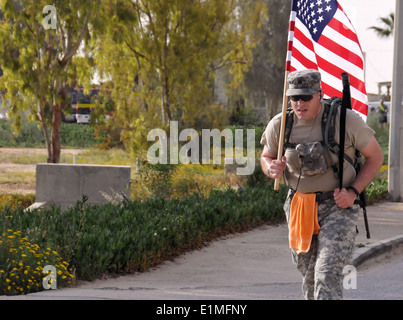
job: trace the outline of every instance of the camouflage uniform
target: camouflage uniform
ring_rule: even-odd
[[[314,299],[319,300],[334,300],[342,298],[343,288],[343,268],[350,262],[353,252],[356,234],[356,224],[358,217],[359,206],[355,205],[351,208],[346,209],[342,209],[335,204],[334,199],[329,199],[318,204],[318,220],[320,227],[319,235],[313,235],[311,246],[309,252],[298,254],[292,249],[292,260],[303,277],[302,289],[305,299],[310,300]],[[293,193],[291,190],[284,205],[284,209],[288,222],[290,215],[290,210]]]
[[[341,299],[343,291],[343,269],[351,260],[354,248],[359,207],[355,205],[351,208],[343,209],[336,205],[332,195],[334,191],[330,191],[329,199],[319,201],[318,206],[318,220],[320,228],[318,235],[313,235],[309,252],[297,254],[292,248],[292,259],[303,278],[302,288],[305,299]],[[308,190],[318,188],[317,181],[332,180],[330,189],[324,191],[334,190],[338,182],[332,171],[327,171],[325,161],[321,160],[324,152],[318,149],[321,143],[310,143],[318,140],[312,140],[298,146],[294,149],[299,153],[300,167],[296,167],[292,157],[287,155],[287,168],[285,172],[285,178],[289,188],[294,188],[296,180],[299,192],[309,193],[321,190]],[[303,70],[290,73],[288,80],[289,84],[287,96],[300,95],[311,95],[321,90],[321,74],[315,70]],[[284,208],[288,223],[290,220],[290,213],[291,203],[294,191],[290,189]],[[345,173],[345,183],[351,183],[355,177]],[[320,179],[313,182],[313,178]],[[297,134],[301,135],[301,129]]]

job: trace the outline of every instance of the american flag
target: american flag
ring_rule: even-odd
[[[364,77],[364,60],[362,50],[355,30],[339,3],[335,0],[293,0],[290,21],[287,58],[286,71],[291,71],[306,69],[315,69],[321,72],[322,78],[322,88],[327,98],[335,96],[342,97],[342,88],[341,73],[347,72],[350,78],[351,88],[352,108],[359,113],[365,120],[368,113],[368,103]]]

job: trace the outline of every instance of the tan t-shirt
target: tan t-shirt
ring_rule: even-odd
[[[321,149],[320,145],[312,143],[323,141],[321,119],[323,114],[324,106],[317,118],[309,122],[299,120],[294,114],[294,123],[289,142],[298,145],[297,150],[289,148],[285,149],[285,155],[287,159],[286,169],[284,175],[286,183],[289,187],[302,193],[323,192],[329,192],[339,187],[339,181],[330,165],[330,161],[329,154],[338,167],[338,158],[330,152]],[[362,150],[369,142],[371,138],[375,133],[363,120],[355,111],[347,110],[346,123],[345,154],[354,160],[355,158],[355,150]],[[271,155],[277,156],[278,144],[281,122],[281,114],[277,114],[269,123],[261,139],[261,144],[265,145]],[[356,175],[354,167],[347,161],[344,161],[343,187],[348,187],[354,180]],[[339,134],[340,112],[337,113],[336,118],[335,139],[339,144]],[[316,153],[322,153],[321,157],[317,157]]]

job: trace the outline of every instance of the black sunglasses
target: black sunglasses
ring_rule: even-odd
[[[299,102],[297,101],[301,100],[305,102],[307,102],[313,99],[313,95],[297,95],[295,96],[290,96],[290,100],[294,102]]]

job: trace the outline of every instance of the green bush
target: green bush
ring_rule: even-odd
[[[174,192],[174,189],[172,184],[175,176],[178,170],[178,166],[171,164],[160,164],[152,165],[147,162],[144,162],[139,173],[136,173],[136,178],[132,182],[131,190],[139,194],[134,197],[137,199],[147,199],[152,197],[163,198],[168,198],[172,196]]]
[[[368,200],[368,204],[373,204],[384,200],[387,199],[388,195],[388,181],[387,179],[375,178],[368,186],[366,189],[367,196]]]
[[[56,251],[49,248],[44,249],[33,243],[29,242],[27,238],[22,236],[21,231],[15,231],[8,229],[0,235],[0,294],[11,295],[24,294],[36,292],[42,290],[44,274],[43,271],[45,266],[50,265],[54,266],[57,271],[58,281],[57,285],[67,286],[74,280],[74,275],[70,273],[67,267],[68,263],[62,260]],[[48,281],[49,286],[56,276],[57,275],[50,275]]]
[[[5,120],[1,119],[3,120],[0,120],[0,145],[6,147],[13,146],[15,143],[15,138],[13,134],[12,133],[11,124],[9,121]]]
[[[30,122],[24,118],[22,120],[22,126],[21,130],[18,134],[14,134],[12,127],[12,121],[9,119],[4,119],[0,120],[0,145],[9,147],[13,147],[17,146],[22,147],[34,147],[45,144],[45,140],[43,132],[39,129],[37,123]]]
[[[23,123],[21,131],[17,134],[14,134],[11,125],[11,120],[7,119],[2,119],[0,122],[0,145],[7,147],[45,147],[45,140],[43,132],[38,126],[38,124],[34,122],[30,122],[23,118]],[[89,148],[97,145],[101,142],[94,136],[94,129],[92,126],[73,123],[71,124],[62,123],[61,128],[61,145],[74,148]]]
[[[229,127],[232,133],[234,139],[235,141],[235,130],[243,130],[243,141],[242,141],[245,151],[248,145],[247,142],[247,130],[250,129],[255,131],[255,148],[259,150],[264,148],[263,147],[260,142],[262,136],[266,128],[265,126],[258,126],[248,125],[246,126],[233,126]]]
[[[69,124],[63,123],[61,127],[61,142],[63,146],[73,147],[78,148],[86,148],[96,146],[100,141],[96,139],[94,133],[94,129],[92,126],[80,124]]]
[[[3,208],[8,207],[12,209],[15,209],[20,207],[24,209],[28,207],[35,202],[35,195],[33,194],[26,194],[28,195],[11,193],[4,192],[0,192],[0,208]]]
[[[190,249],[202,246],[204,242],[226,233],[234,232],[257,226],[265,222],[284,220],[282,207],[287,191],[282,188],[280,192],[273,192],[273,184],[262,187],[246,187],[237,191],[231,189],[212,192],[208,198],[202,200],[197,194],[183,199],[168,199],[154,198],[142,203],[134,201],[126,201],[118,205],[108,204],[101,206],[86,206],[84,199],[74,207],[62,212],[56,207],[26,212],[22,210],[7,211],[0,214],[0,231],[3,232],[7,229],[18,230],[30,241],[44,248],[54,248],[73,270],[78,279],[88,280],[97,278],[107,273],[123,273],[146,269],[159,263],[169,257]]]

